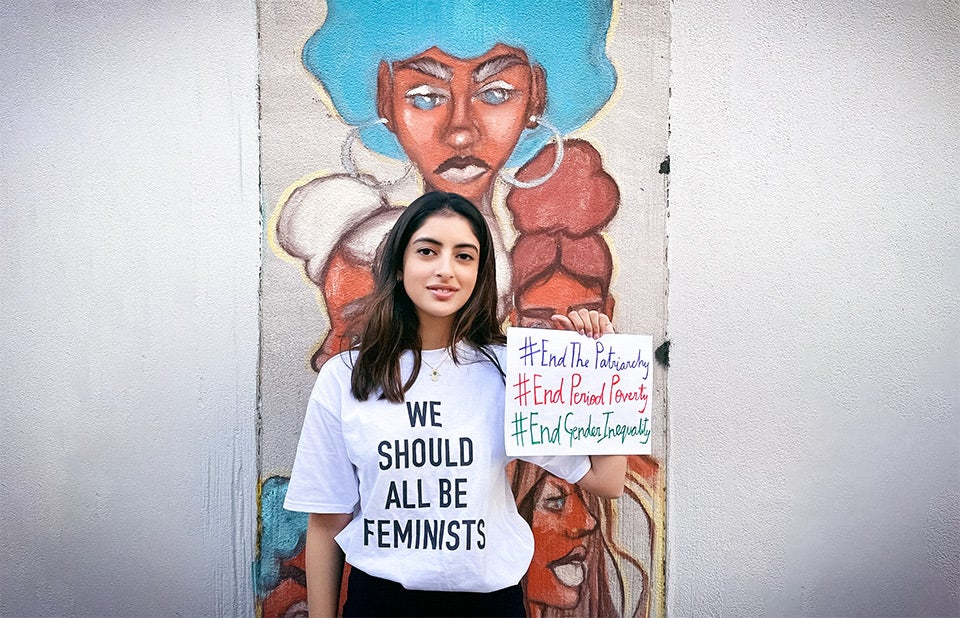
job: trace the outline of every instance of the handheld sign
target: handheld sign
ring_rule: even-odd
[[[520,328],[508,328],[507,341],[505,444],[507,455],[651,454],[653,357],[651,336],[623,334],[607,334],[597,341],[572,331]]]

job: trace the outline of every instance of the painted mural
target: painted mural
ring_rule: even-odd
[[[582,307],[608,311],[620,331],[653,332],[656,340],[665,340],[664,291],[665,180],[657,175],[666,143],[666,70],[659,81],[645,83],[613,63],[630,58],[631,39],[643,32],[624,31],[627,8],[608,1],[498,0],[331,0],[325,4],[261,1],[262,174],[266,243],[263,278],[263,338],[260,527],[255,583],[261,616],[306,614],[303,550],[306,516],[281,507],[311,378],[326,359],[357,341],[351,322],[373,287],[371,265],[381,240],[405,205],[424,190],[436,189],[463,194],[480,207],[496,236],[503,322],[525,326],[547,326],[551,314]],[[664,490],[662,440],[653,457],[631,457],[626,496],[616,501],[598,499],[528,463],[518,462],[508,470],[520,512],[535,530],[536,551],[524,585],[530,616],[642,616],[663,614]],[[617,125],[632,92],[647,86],[663,95],[662,131],[636,135],[637,126]],[[653,277],[633,280],[618,249],[639,243]],[[656,306],[653,317],[618,313],[618,307]],[[628,21],[665,38],[655,26],[643,26],[643,13],[634,11]],[[650,152],[644,172],[635,172],[644,139]],[[610,57],[615,41],[624,58]],[[666,397],[659,395],[661,419]]]

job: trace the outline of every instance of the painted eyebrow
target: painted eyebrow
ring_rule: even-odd
[[[481,82],[498,73],[510,67],[517,65],[524,65],[529,64],[516,54],[507,54],[495,57],[483,63],[472,72],[474,82]]]
[[[408,68],[422,73],[440,80],[448,82],[452,80],[453,70],[451,67],[431,58],[425,57],[406,62],[402,64],[402,68]]]
[[[437,246],[441,246],[444,244],[438,240],[428,237],[419,237],[412,240],[411,242],[422,242],[432,244]],[[453,246],[456,248],[468,248],[473,249],[479,253],[479,247],[472,243],[461,243]]]
[[[558,307],[538,305],[529,305],[523,304],[518,308],[519,314],[529,317],[549,317],[557,313],[566,313],[558,310]],[[582,308],[590,310],[601,310],[603,303],[603,299],[598,297],[595,299],[589,299],[588,301],[569,306],[569,310],[578,310]]]

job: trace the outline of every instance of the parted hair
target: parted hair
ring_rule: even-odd
[[[414,234],[430,216],[463,216],[468,222],[479,243],[478,272],[476,284],[471,296],[455,316],[449,344],[449,352],[454,363],[459,363],[456,346],[459,341],[478,351],[500,369],[495,356],[487,349],[490,344],[503,344],[505,340],[497,313],[498,294],[497,290],[493,239],[486,221],[478,209],[467,199],[457,194],[435,191],[425,194],[411,203],[400,216],[379,249],[374,271],[374,291],[361,319],[360,340],[355,351],[356,356],[351,375],[351,392],[356,399],[362,401],[379,391],[379,397],[394,403],[403,403],[405,393],[416,381],[422,363],[419,319],[414,305],[400,281],[405,250]],[[400,358],[407,349],[413,353],[413,370],[406,379],[401,375]]]

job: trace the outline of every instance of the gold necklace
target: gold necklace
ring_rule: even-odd
[[[421,360],[431,368],[430,376],[433,381],[438,381],[441,375],[439,369],[443,364],[450,357],[448,352],[439,363],[435,366],[429,363],[426,359],[421,356]]]

